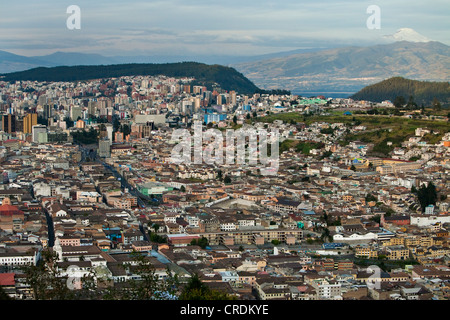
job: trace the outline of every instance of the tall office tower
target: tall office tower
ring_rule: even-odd
[[[113,138],[113,125],[108,123],[104,125],[106,126],[105,127],[107,132],[107,137],[112,144]]]
[[[18,132],[23,132],[24,130],[24,122],[23,118],[20,118],[16,117],[15,124],[15,131]]]
[[[208,103],[212,100],[212,96],[213,96],[211,91],[204,91],[204,100],[208,102]]]
[[[12,133],[16,131],[16,122],[15,115],[11,114],[6,114],[8,115],[3,115],[2,120],[3,127],[3,131],[8,133]]]
[[[45,104],[43,107],[44,111],[43,109],[43,115],[45,119],[47,119],[52,116],[53,106],[49,104]]]
[[[199,111],[201,107],[201,98],[198,96],[196,96],[194,102],[195,102],[195,106],[194,108],[195,112]]]
[[[97,102],[95,101],[89,101],[88,104],[88,115],[90,116],[94,116],[96,114],[97,106]]]
[[[26,134],[31,134],[32,132],[32,127],[37,124],[37,114],[35,113],[30,113],[26,115],[23,120],[23,132]]]
[[[71,106],[70,113],[70,117],[72,121],[77,121],[79,117],[81,120],[82,116],[82,108],[78,106]]]
[[[235,91],[231,91],[230,94],[230,101],[229,101],[233,106],[236,105],[237,99],[236,93]]]
[[[104,139],[99,140],[99,156],[103,158],[109,158],[111,155],[111,141],[108,139],[104,138]]]

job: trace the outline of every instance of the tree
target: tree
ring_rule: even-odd
[[[375,196],[370,193],[368,193],[365,198],[366,203],[367,202],[376,201],[378,200],[376,196]]]
[[[5,292],[1,286],[0,287],[0,300],[12,300],[10,296]]]
[[[224,179],[224,183],[227,184],[231,183],[231,178],[228,176],[227,175]]]
[[[130,134],[131,133],[131,129],[129,125],[127,124],[125,124],[120,126],[120,132],[122,132],[124,136],[124,137]]]
[[[70,116],[69,118],[68,116],[64,118],[64,120],[66,124],[66,128],[68,129],[74,126],[74,122],[70,119]]]
[[[227,293],[216,290],[210,288],[202,282],[198,275],[199,274],[194,274],[183,288],[181,293],[179,296],[179,300],[235,300],[235,297],[228,295]]]
[[[402,108],[406,103],[406,101],[404,97],[402,96],[397,96],[394,101],[393,103],[396,108]]]
[[[411,110],[413,110],[417,108],[417,105],[415,101],[414,102],[414,97],[412,96],[410,96],[408,101],[407,104],[407,108]]]
[[[159,235],[157,233],[153,232],[150,231],[149,234],[150,241],[157,243],[167,243],[167,238]]]
[[[186,190],[184,186],[185,185],[181,186],[180,190],[181,192],[185,192]]]
[[[423,213],[428,205],[435,205],[437,200],[437,192],[436,188],[432,182],[429,182],[426,187],[424,183],[418,190],[417,194],[418,198],[422,211]]]
[[[203,237],[199,239],[193,239],[190,244],[192,245],[196,245],[200,246],[203,250],[204,249],[208,246],[208,242],[207,238]]]
[[[125,289],[110,288],[104,298],[110,300],[159,300],[176,299],[179,286],[179,281],[177,275],[172,273],[168,268],[166,271],[166,276],[164,280],[160,280],[158,275],[156,274],[155,269],[148,256],[140,252],[133,251],[131,254],[133,258],[133,263],[123,265],[124,268],[131,270],[138,276],[138,279],[134,279],[128,280],[128,285]]]
[[[37,265],[33,265],[25,267],[26,283],[31,286],[34,300],[71,300],[75,298],[74,291],[70,290],[67,284],[67,279],[63,278],[57,267],[57,262],[58,258],[57,253],[46,249],[48,250],[43,250],[41,254],[42,258]]]
[[[440,111],[442,107],[442,106],[440,102],[437,98],[434,98],[432,104],[433,109],[436,111]]]
[[[221,170],[219,169],[217,172],[217,179],[221,181],[223,178],[223,174]]]

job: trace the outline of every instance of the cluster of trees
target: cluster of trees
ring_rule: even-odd
[[[208,240],[204,237],[199,238],[201,239],[193,239],[190,244],[193,245],[197,245],[201,247],[203,249],[205,249],[208,245]]]
[[[320,149],[324,148],[324,143],[320,142],[301,142],[297,144],[295,148],[297,152],[300,152],[306,155],[308,155],[312,149]]]
[[[197,274],[194,274],[184,288],[182,292],[179,297],[179,300],[236,300],[236,298],[218,290],[211,289],[206,285],[201,280]]]
[[[435,205],[438,198],[438,196],[437,191],[435,186],[432,182],[428,182],[427,186],[424,184],[418,189],[413,186],[411,192],[417,195],[418,201],[419,201],[422,212],[424,212],[426,207],[429,205]]]
[[[329,128],[324,128],[320,130],[320,133],[325,134],[332,134],[334,133],[334,129],[331,127],[327,127]]]
[[[393,151],[394,147],[393,145],[388,145],[388,139],[385,139],[379,143],[375,144],[371,151],[371,154],[377,155],[387,156]]]
[[[99,138],[98,133],[99,132],[92,127],[88,130],[81,130],[75,131],[71,133],[72,136],[74,141],[83,144],[93,144],[98,143]]]
[[[415,101],[415,99],[413,96],[409,96],[408,100],[405,99],[405,97],[400,95],[395,98],[393,103],[396,108],[404,108],[408,110],[422,110],[422,113],[426,112],[425,111],[425,105],[422,103],[420,107]],[[441,111],[442,107],[442,105],[440,101],[435,97],[430,104],[431,107],[436,111]]]
[[[365,201],[368,202],[377,201],[378,199],[378,198],[370,193],[368,193],[365,198]]]
[[[167,243],[167,238],[157,234],[156,232],[151,232],[150,230],[149,234],[149,238],[151,242],[158,243]]]

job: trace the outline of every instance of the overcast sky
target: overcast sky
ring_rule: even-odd
[[[346,1],[296,0],[271,1],[261,0],[209,0],[123,1],[111,0],[107,1],[61,0],[39,1],[26,0],[12,1],[0,0],[0,49],[27,56],[48,54],[56,51],[98,53],[109,56],[119,55],[166,54],[171,55],[192,54],[253,55],[292,50],[302,48],[376,44],[385,42],[384,36],[394,34],[399,28],[411,28],[428,38],[450,45],[450,5],[448,0],[413,1],[395,0],[350,0]],[[71,4],[81,8],[81,30],[69,30],[65,24],[70,15],[66,11]],[[365,24],[370,15],[366,11],[370,5],[377,5],[381,10],[381,28],[371,30]]]

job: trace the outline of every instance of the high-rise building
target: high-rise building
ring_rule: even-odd
[[[195,103],[194,109],[196,113],[201,107],[201,98],[198,96],[196,96],[194,101]]]
[[[82,116],[82,108],[78,106],[71,106],[70,113],[70,117],[72,121],[77,121],[79,117],[81,120]]]
[[[232,106],[236,105],[237,100],[237,96],[235,91],[231,91],[230,94],[230,99],[229,103],[231,103],[231,105],[234,105]]]
[[[94,116],[96,115],[97,107],[97,101],[89,101],[88,104],[88,115],[90,116]]]
[[[113,140],[113,125],[108,123],[104,125],[106,126],[105,127],[107,132],[107,137],[111,143]]]
[[[23,132],[26,134],[30,134],[32,133],[32,129],[34,125],[37,125],[37,114],[35,113],[30,113],[26,115],[23,120]]]
[[[6,114],[8,115],[3,115],[2,119],[3,131],[8,133],[12,133],[16,131],[16,119],[15,115],[11,114]]]
[[[43,107],[43,116],[46,120],[47,119],[52,116],[53,112],[53,106],[49,104],[45,104]]]
[[[111,142],[109,139],[105,138],[100,140],[99,141],[99,156],[103,158],[109,158],[111,155]]]

